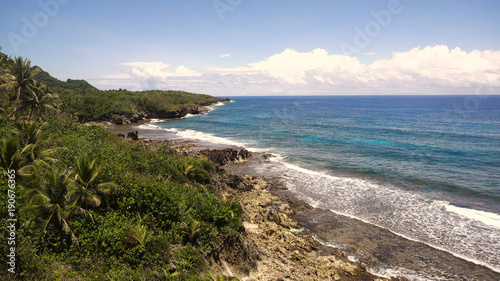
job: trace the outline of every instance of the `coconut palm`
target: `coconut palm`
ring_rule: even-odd
[[[96,166],[96,160],[83,156],[80,157],[74,159],[74,166],[73,175],[76,186],[75,196],[77,196],[81,203],[96,207],[100,206],[101,200],[99,196],[106,195],[109,191],[118,186],[113,182],[97,183],[97,178],[100,173],[100,169]]]
[[[32,95],[24,96],[21,102],[20,106],[19,111],[25,111],[29,112],[28,123],[34,115],[39,117],[50,112],[57,112],[58,108],[58,95],[50,93],[48,88],[44,83],[34,82],[33,89],[36,95]]]
[[[52,162],[56,162],[58,161],[50,157],[50,156],[63,148],[58,148],[46,149],[42,150],[42,144],[39,139],[42,130],[42,126],[36,123],[24,122],[19,122],[15,124],[15,129],[14,133],[19,140],[21,146],[25,148],[28,162],[32,162],[36,159],[41,159]]]
[[[221,201],[225,207],[226,207],[230,210],[231,216],[231,218],[234,218],[234,212],[232,210],[233,205],[235,201],[233,196],[228,198],[223,192],[221,195]]]
[[[78,245],[78,241],[70,226],[70,218],[74,215],[88,216],[92,217],[90,213],[80,206],[79,202],[75,196],[75,183],[72,178],[72,173],[64,166],[51,165],[42,160],[36,160],[33,165],[28,165],[20,169],[20,173],[25,179],[25,184],[21,187],[25,190],[26,199],[20,210],[31,217],[26,224],[30,225],[33,221],[37,225],[41,226],[44,233],[49,225],[55,226],[59,231],[63,231],[70,234],[73,241]]]
[[[196,220],[192,220],[190,224],[185,224],[187,223],[183,222],[181,224],[184,229],[182,232],[183,233],[187,235],[187,237],[192,244],[196,243],[196,239],[198,235],[201,230],[201,226],[200,222]]]
[[[7,95],[7,91],[9,84],[13,77],[9,72],[9,62],[11,61],[6,55],[2,54],[0,54],[0,112],[4,114],[6,114],[7,109],[9,100]]]
[[[151,239],[154,232],[154,231],[148,229],[147,226],[143,225],[143,221],[147,218],[148,214],[142,218],[140,214],[137,214],[137,224],[133,225],[126,230],[126,234],[130,237],[136,242],[143,246],[145,246]]]
[[[13,118],[17,120],[21,100],[30,97],[37,101],[39,100],[37,95],[34,76],[39,73],[41,69],[37,67],[33,68],[31,66],[31,61],[27,59],[23,60],[22,57],[17,57],[13,62],[10,68],[10,74],[12,75],[12,79],[8,83],[13,90],[15,98],[15,105],[13,113]]]
[[[0,139],[0,167],[3,168],[4,175],[8,170],[13,170],[17,171],[20,168],[27,163],[26,155],[31,148],[31,145],[21,147],[17,138],[13,137],[8,139]]]
[[[17,122],[15,125],[15,129],[14,133],[19,139],[21,144],[24,145],[33,144],[37,144],[38,142],[42,127],[38,124],[37,123],[23,122]]]
[[[145,246],[151,239],[154,232],[155,231],[148,230],[148,229],[145,225],[139,224],[134,224],[136,225],[132,225],[127,231],[127,234],[136,242],[143,246]]]

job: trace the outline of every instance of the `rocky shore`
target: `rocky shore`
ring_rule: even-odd
[[[219,98],[221,99],[216,99],[198,103],[197,104],[187,105],[180,106],[172,109],[156,110],[149,111],[145,112],[138,112],[119,116],[110,120],[104,120],[116,125],[122,125],[126,124],[137,123],[143,120],[156,118],[161,119],[176,119],[184,117],[190,114],[200,114],[206,112],[210,110],[209,106],[216,104],[220,102],[230,102],[230,99],[226,98],[225,99]]]
[[[165,141],[157,141],[142,139],[140,143],[153,149],[166,143],[179,153],[196,157],[204,157],[215,164],[217,172],[214,176],[214,188],[226,198],[238,201],[243,209],[243,228],[240,235],[231,235],[220,238],[220,245],[215,245],[205,250],[205,255],[209,266],[215,271],[228,276],[234,276],[242,280],[376,280],[389,280],[369,274],[363,265],[350,261],[341,253],[314,240],[311,233],[303,228],[297,221],[292,218],[296,209],[311,208],[305,204],[275,195],[271,191],[283,188],[278,181],[250,176],[235,175],[226,167],[255,157],[252,153],[244,149],[212,149],[196,147],[193,143]],[[407,280],[403,278],[394,280]]]
[[[243,280],[388,280],[369,273],[373,272],[385,276],[406,276],[413,280],[464,280],[462,276],[475,276],[470,280],[498,280],[487,268],[460,259],[446,252],[437,250],[423,243],[406,239],[381,228],[319,208],[314,208],[298,199],[292,191],[286,190],[280,182],[284,180],[278,175],[271,175],[278,178],[256,178],[255,167],[269,162],[273,155],[252,153],[237,147],[223,148],[227,146],[180,139],[176,134],[163,131],[142,129],[131,124],[120,126],[106,126],[116,134],[138,129],[138,140],[144,145],[153,147],[166,144],[174,148],[178,153],[205,158],[216,164],[218,173],[215,182],[217,192],[240,202],[243,209],[243,229],[238,237],[221,237],[221,245],[207,250],[206,256],[211,268],[220,273],[230,276],[236,276]],[[405,278],[398,277],[391,280],[409,280]],[[134,141],[132,137],[124,137],[129,141]]]

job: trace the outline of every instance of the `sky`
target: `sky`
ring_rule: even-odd
[[[101,90],[123,88],[131,90],[166,89],[189,91],[220,96],[257,95],[301,95],[440,94],[500,94],[500,0],[469,1],[455,0],[361,0],[357,1],[335,0],[188,0],[119,0],[42,0],[36,1],[1,0],[0,5],[0,46],[5,54],[27,58],[58,79],[85,79]]]

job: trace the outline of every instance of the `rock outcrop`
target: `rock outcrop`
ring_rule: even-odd
[[[167,110],[151,111],[147,113],[148,118],[171,119],[180,118],[184,117],[188,114],[200,114],[209,110],[207,107],[208,106],[215,104],[219,102],[229,102],[229,99],[224,99],[220,100],[218,99],[216,100],[212,100],[198,103],[198,104],[184,106],[180,106],[174,109]]]
[[[134,131],[132,132],[128,132],[126,137],[131,139],[133,140],[137,140],[139,139],[138,135],[138,131]]]
[[[147,118],[168,119],[176,119],[184,117],[190,114],[194,115],[203,113],[209,111],[208,106],[221,102],[229,102],[229,99],[218,99],[201,102],[196,104],[184,106],[180,106],[173,109],[157,110],[146,112],[140,112],[122,115],[114,118],[110,120],[112,124],[119,125],[134,123],[138,123],[138,122]]]
[[[291,217],[294,213],[288,202],[283,202],[283,199],[271,194],[268,190],[269,182],[255,177],[243,177],[230,175],[225,177],[227,183],[231,186],[232,194],[240,203],[243,209],[243,225],[245,229],[239,241],[225,237],[217,255],[220,264],[227,265],[220,268],[228,275],[238,276],[242,280],[387,280],[371,275],[361,265],[351,262],[339,252],[323,246],[314,240],[311,235],[301,233],[301,226]]]
[[[228,163],[240,161],[247,159],[252,155],[248,150],[244,149],[237,150],[229,148],[224,149],[204,150],[200,151],[200,153],[203,156],[207,157],[207,159],[217,165],[222,167],[228,164]]]

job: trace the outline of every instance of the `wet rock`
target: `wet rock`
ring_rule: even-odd
[[[128,132],[127,134],[127,138],[129,138],[133,140],[137,140],[139,139],[138,136],[138,131],[134,131],[132,132]]]
[[[135,123],[136,123],[140,120],[138,114],[133,114],[131,118],[130,117],[130,122]]]
[[[251,154],[247,149],[236,150],[229,148],[224,149],[220,149],[210,150],[209,149],[200,151],[200,154],[208,158],[208,160],[214,163],[219,166],[224,166],[232,162],[245,160],[251,156]]]
[[[121,117],[118,117],[112,120],[112,123],[117,125],[121,125],[125,123],[124,117],[123,116],[119,116]]]

